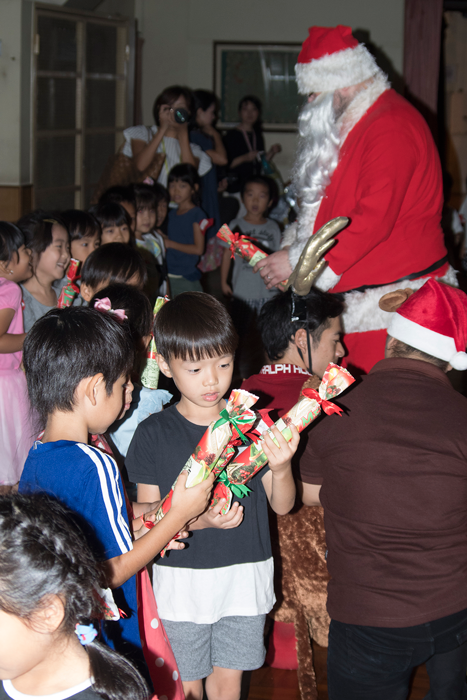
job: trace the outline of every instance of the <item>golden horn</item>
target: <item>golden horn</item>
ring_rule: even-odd
[[[321,229],[311,236],[307,242],[293,271],[284,287],[288,289],[290,286],[297,295],[302,296],[308,294],[314,281],[327,262],[322,257],[336,242],[333,236],[345,227],[350,220],[346,217],[336,217],[321,227]]]

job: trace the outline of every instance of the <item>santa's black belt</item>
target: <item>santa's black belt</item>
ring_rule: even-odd
[[[353,292],[363,292],[367,290],[385,286],[393,284],[397,284],[403,282],[407,280],[414,280],[422,277],[438,269],[444,265],[448,260],[448,256],[446,255],[441,259],[422,271],[410,274],[403,277],[393,282],[388,282],[383,284],[369,285],[364,285],[360,287],[349,290],[342,292],[346,294]]]

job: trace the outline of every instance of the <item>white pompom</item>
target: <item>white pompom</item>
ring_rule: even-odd
[[[467,369],[467,353],[461,351],[456,353],[449,361],[449,363],[453,369],[462,371]]]

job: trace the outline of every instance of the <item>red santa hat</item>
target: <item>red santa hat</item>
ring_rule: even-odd
[[[454,369],[461,370],[467,369],[467,355],[465,351],[467,344],[467,295],[459,289],[447,285],[430,278],[421,288],[412,294],[398,309],[394,314],[388,326],[388,334],[393,337],[415,348],[435,357],[448,362]]]
[[[309,37],[304,41],[295,69],[299,94],[309,94],[313,92],[327,92],[358,84],[374,76],[380,71],[373,57],[368,50],[353,37],[351,28],[341,25],[335,27],[309,27]]]

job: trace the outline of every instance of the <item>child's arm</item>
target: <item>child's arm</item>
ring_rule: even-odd
[[[16,334],[7,333],[15,313],[14,309],[5,308],[0,310],[0,353],[5,354],[17,352],[22,350],[23,344],[26,337],[26,333]]]
[[[136,540],[132,550],[108,560],[105,563],[106,585],[111,588],[115,588],[121,585],[143,567],[147,565],[173,538],[185,525],[190,520],[206,509],[210,499],[214,478],[212,474],[204,481],[194,487],[186,488],[186,474],[181,474],[178,478],[174,491],[170,510],[157,524],[142,537]]]
[[[269,435],[265,432],[263,447],[265,453],[268,458],[270,471],[261,479],[271,507],[278,515],[287,514],[292,508],[295,501],[296,489],[291,467],[291,460],[297,449],[300,437],[296,427],[291,424],[292,440],[288,443],[276,426],[272,427],[272,431],[280,446],[277,446]]]
[[[145,141],[132,139],[131,144],[134,162],[138,170],[142,172],[151,164],[168,127],[168,123],[162,123],[162,120],[159,128],[150,142],[146,143]]]
[[[167,249],[171,248],[187,254],[191,254],[199,256],[203,254],[204,250],[204,236],[198,223],[193,223],[194,244],[184,244],[174,241],[169,238],[165,238],[165,244]]]
[[[216,165],[222,166],[227,165],[228,161],[226,150],[223,143],[221,136],[217,130],[212,126],[205,126],[202,130],[204,133],[212,138],[214,142],[214,148],[206,150],[207,155],[211,158],[212,162]]]
[[[225,296],[232,296],[233,292],[231,286],[227,283],[228,275],[230,270],[231,260],[231,253],[229,248],[224,248],[223,255],[221,265],[221,285],[222,291]]]

